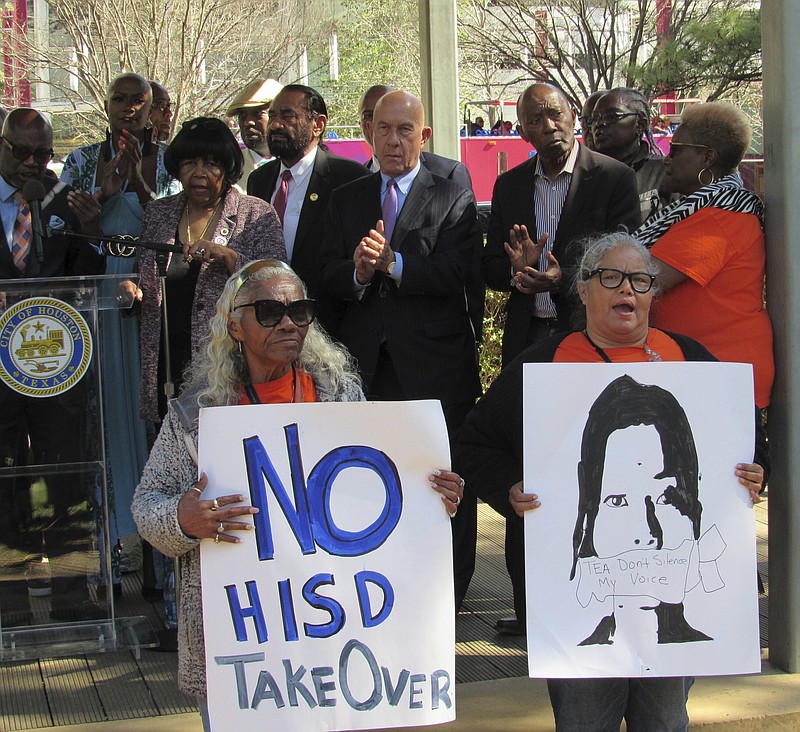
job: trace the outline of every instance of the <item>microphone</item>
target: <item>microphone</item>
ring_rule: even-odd
[[[43,231],[41,209],[41,202],[45,195],[45,189],[41,181],[35,179],[31,179],[24,184],[22,191],[22,196],[28,203],[31,215],[31,224],[33,243],[35,256],[38,263],[42,264],[45,258],[43,244],[44,235]]]

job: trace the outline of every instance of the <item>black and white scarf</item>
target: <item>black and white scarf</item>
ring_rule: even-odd
[[[763,204],[756,194],[744,188],[742,180],[738,173],[734,172],[701,188],[688,196],[669,205],[648,220],[634,232],[633,236],[649,248],[665,234],[670,227],[705,207],[713,207],[736,212],[752,214],[758,217],[763,229]]]

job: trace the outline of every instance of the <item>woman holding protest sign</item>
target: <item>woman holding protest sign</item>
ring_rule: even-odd
[[[252,530],[252,523],[241,520],[257,512],[257,508],[244,504],[245,496],[231,493],[208,501],[201,497],[209,481],[203,474],[197,482],[196,440],[200,407],[243,404],[364,401],[364,395],[351,356],[315,323],[316,302],[308,299],[304,284],[289,266],[277,260],[259,260],[244,267],[228,279],[211,322],[205,355],[193,360],[181,397],[170,402],[168,413],[134,497],[133,511],[142,536],[167,555],[183,557],[180,574],[182,592],[179,610],[179,685],[184,692],[198,696],[203,711],[206,692],[200,573],[200,540],[211,539],[216,543],[239,543],[236,532]],[[446,512],[454,516],[463,495],[463,480],[453,472],[439,469],[429,476],[431,487],[440,493]]]
[[[539,496],[523,487],[523,366],[527,363],[617,363],[716,360],[703,346],[689,338],[648,327],[648,317],[658,275],[652,257],[637,240],[626,234],[614,233],[588,243],[577,274],[576,290],[585,308],[585,329],[569,334],[559,334],[526,350],[504,370],[469,416],[461,432],[460,455],[468,480],[478,487],[478,495],[506,517],[521,520],[525,512],[541,507]],[[644,678],[548,679],[548,687],[558,731],[618,730],[624,718],[630,730],[685,730],[687,725],[686,700],[693,678]],[[632,510],[648,506],[646,519],[635,525],[646,527],[645,536],[632,537],[629,543],[640,547],[657,542],[661,522],[676,523],[678,513],[688,526],[680,528],[699,539],[698,471],[689,469],[670,482],[676,484],[637,502],[631,497]],[[580,473],[579,517],[571,538],[575,560],[598,555],[599,540],[621,541],[626,537],[594,534],[598,512],[610,505],[616,508],[629,505],[620,486],[613,496],[600,494],[607,486]],[[755,463],[737,463],[734,472],[755,504],[768,473],[769,459],[763,433],[758,425]],[[685,621],[682,604],[667,606],[661,603],[659,610],[659,643],[704,639]],[[657,419],[642,413],[624,418],[629,421],[617,425],[616,416],[605,421],[610,430],[621,430],[630,423],[658,430],[662,451],[668,446]],[[581,645],[609,644],[617,624],[613,611]],[[661,389],[635,385],[641,413],[651,403],[651,395]],[[614,392],[609,398],[614,415],[625,412],[627,394]],[[524,586],[523,545],[519,546],[520,586]],[[516,617],[525,618],[525,607],[519,607]],[[669,631],[680,630],[670,639]]]

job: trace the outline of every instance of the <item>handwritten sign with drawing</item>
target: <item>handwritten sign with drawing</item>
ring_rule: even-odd
[[[754,441],[752,367],[739,364],[701,363],[639,364],[526,364],[524,433],[526,489],[539,495],[543,506],[525,517],[529,674],[534,677],[618,677],[732,674],[758,672],[760,663],[754,516],[747,492],[735,479],[735,464],[752,461]],[[553,388],[537,389],[544,382]]]
[[[208,498],[239,491],[260,509],[253,519],[254,531],[236,534],[244,539],[237,545],[202,542],[201,561],[209,709],[214,732],[248,729],[313,730],[350,730],[434,724],[454,720],[454,626],[451,536],[448,516],[426,477],[434,468],[450,466],[447,434],[439,402],[236,406],[202,410],[199,439],[200,467],[209,477]]]

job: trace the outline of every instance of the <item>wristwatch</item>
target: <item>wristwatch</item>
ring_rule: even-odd
[[[386,274],[391,277],[395,268],[396,264],[396,256],[392,261],[387,264],[386,270]]]

